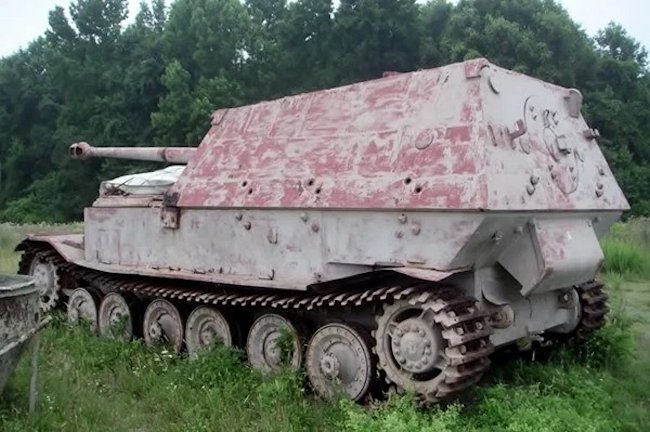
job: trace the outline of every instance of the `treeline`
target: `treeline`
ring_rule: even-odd
[[[166,5],[163,0],[143,3],[134,21],[126,26],[127,0],[75,0],[66,11],[59,7],[49,12],[49,29],[26,49],[0,60],[0,219],[20,222],[76,220],[96,195],[99,180],[148,166],[105,160],[82,163],[69,161],[65,154],[69,144],[83,139],[97,145],[196,145],[208,126],[208,113],[219,107],[234,106],[381,76],[383,71],[406,71],[484,56],[497,64],[566,86],[579,88],[585,96],[584,112],[590,124],[600,130],[602,147],[637,214],[650,214],[650,77],[647,67],[647,52],[619,26],[612,23],[591,40],[555,0],[461,0],[457,5],[437,0],[421,5],[412,0],[341,0],[337,9],[330,0],[178,0]]]

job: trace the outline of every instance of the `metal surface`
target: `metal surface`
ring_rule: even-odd
[[[137,299],[127,294],[128,302],[123,294],[113,292],[107,294],[102,300],[99,308],[98,317],[98,321],[99,331],[102,336],[128,341],[133,338],[135,331],[139,310],[136,306]]]
[[[143,320],[143,332],[145,343],[151,346],[160,345],[168,348],[175,353],[179,353],[183,345],[183,340],[184,320],[179,311],[171,302],[163,299],[157,299],[150,303],[145,312]]]
[[[100,303],[98,294],[92,288],[76,288],[71,294],[68,300],[67,311],[67,315],[69,323],[77,324],[81,323],[88,326],[93,333],[98,330],[98,310]]]
[[[193,157],[196,152],[196,148],[178,147],[138,147],[134,148],[120,147],[94,147],[85,142],[72,144],[69,148],[69,154],[71,158],[76,159],[85,160],[90,158],[101,157],[136,160],[149,161],[155,161],[179,164],[185,164]]]
[[[249,363],[255,368],[267,373],[279,370],[283,367],[298,369],[302,363],[302,342],[297,330],[289,320],[277,314],[265,314],[256,319],[249,331],[246,346],[246,350]]]
[[[191,355],[196,354],[203,350],[208,350],[218,343],[228,346],[232,346],[233,340],[230,326],[225,318],[218,310],[213,307],[207,306],[199,306],[193,310],[187,320],[185,334],[187,350]]]
[[[31,337],[36,332],[39,321],[39,295],[32,279],[22,276],[12,276],[0,274],[0,393],[2,393]]]
[[[354,400],[360,400],[367,394],[374,371],[369,344],[369,338],[364,334],[364,330],[351,325],[339,323],[332,323],[319,328],[315,333],[307,346],[306,363],[307,373],[311,384],[318,394],[325,397],[332,397],[339,391]]]

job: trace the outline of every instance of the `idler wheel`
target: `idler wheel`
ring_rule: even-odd
[[[183,343],[184,323],[183,317],[177,308],[169,301],[162,299],[156,299],[150,303],[145,312],[143,322],[143,334],[145,342],[148,346],[163,345],[168,346],[172,352],[177,353],[181,351]]]
[[[192,311],[187,321],[185,333],[186,333],[186,343],[187,349],[190,355],[195,355],[204,350],[208,350],[213,347],[216,343],[220,343],[226,346],[231,346],[233,339],[231,329],[227,321],[221,313],[215,308],[208,306],[199,306]]]
[[[373,375],[373,363],[368,343],[369,339],[364,329],[356,326],[339,323],[332,323],[324,326],[317,330],[307,346],[306,365],[307,373],[312,386],[317,393],[325,397],[332,397],[337,391],[341,391],[353,400],[360,400],[367,394]]]
[[[98,292],[90,288],[78,288],[73,291],[68,300],[67,313],[68,321],[73,324],[77,324],[82,323],[88,325],[92,332],[96,332],[98,327],[98,307],[100,303],[100,297]]]
[[[99,331],[102,336],[125,341],[130,341],[134,335],[134,331],[137,327],[134,323],[138,316],[139,305],[137,298],[127,293],[123,294],[112,292],[105,296],[100,305],[98,319]]]
[[[288,319],[276,314],[266,314],[259,317],[252,325],[248,335],[246,347],[249,363],[255,368],[267,373],[279,370],[284,366],[298,369],[302,362],[302,352],[301,339],[298,332]]]
[[[60,287],[56,267],[52,262],[41,259],[37,255],[30,264],[28,273],[34,280],[35,285],[38,289],[40,294],[40,310],[43,312],[49,312],[58,304]]]

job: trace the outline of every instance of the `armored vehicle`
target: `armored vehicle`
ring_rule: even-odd
[[[197,148],[95,148],[84,142],[70,146],[72,158],[113,157],[186,165],[165,181],[129,180],[105,183],[97,200],[85,212],[84,235],[31,236],[18,247],[23,251],[21,270],[36,277],[47,309],[65,295],[70,320],[87,320],[98,332],[128,339],[141,334],[147,344],[164,343],[177,352],[185,348],[192,355],[216,342],[244,345],[251,366],[270,372],[286,365],[305,368],[314,391],[326,396],[338,390],[359,401],[380,383],[412,391],[428,402],[450,396],[476,383],[488,367],[493,349],[525,340],[579,339],[605,322],[607,294],[594,278],[604,259],[598,240],[629,206],[597,144],[598,131],[589,127],[581,115],[582,93],[497,67],[482,58],[434,69],[388,74],[381,79],[213,112],[210,129]]]

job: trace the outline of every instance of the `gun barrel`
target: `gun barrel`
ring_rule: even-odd
[[[149,161],[157,161],[178,164],[186,164],[196,152],[197,148],[185,147],[94,147],[85,142],[79,142],[71,145],[69,149],[69,155],[74,159],[84,160],[96,157],[102,157],[123,159]]]

